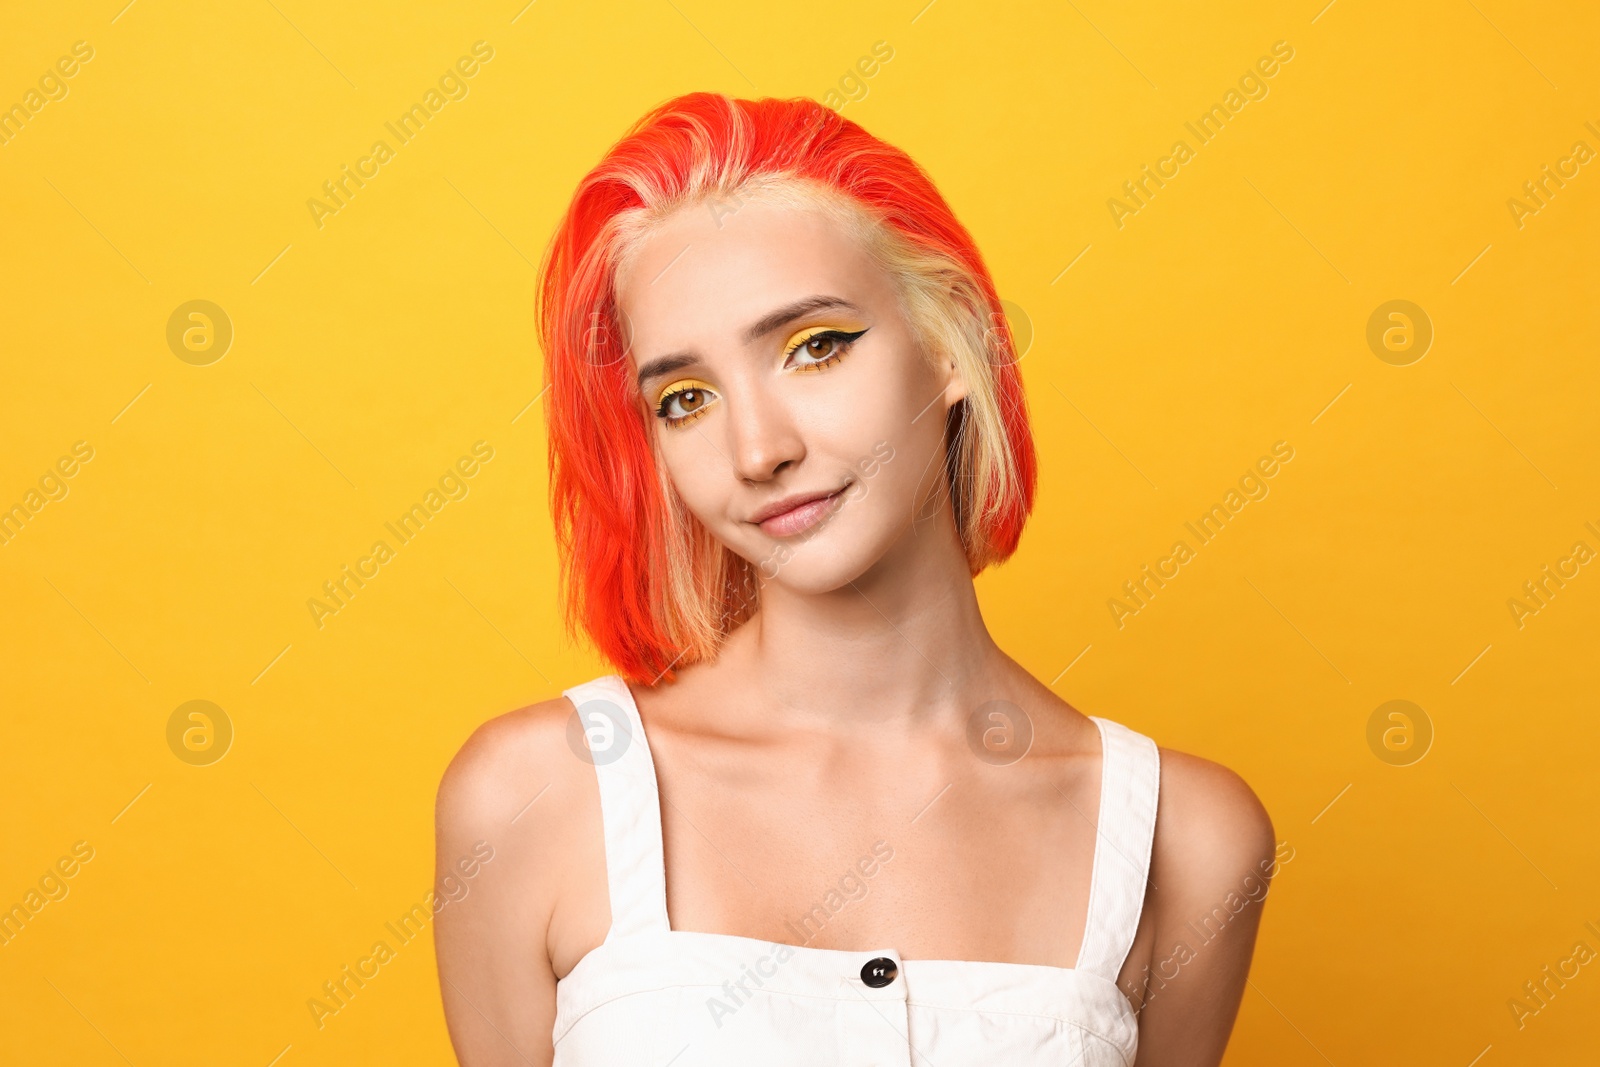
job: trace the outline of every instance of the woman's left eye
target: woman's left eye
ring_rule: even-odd
[[[825,327],[815,327],[800,332],[785,346],[786,364],[799,369],[810,369],[823,367],[839,360],[848,352],[852,344],[868,330],[848,331]]]

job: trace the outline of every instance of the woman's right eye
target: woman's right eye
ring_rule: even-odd
[[[707,384],[698,380],[689,379],[671,384],[659,395],[655,414],[670,427],[682,426],[705,412],[716,399],[716,395]]]

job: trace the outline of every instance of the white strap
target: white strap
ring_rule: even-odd
[[[1091,716],[1100,729],[1103,754],[1100,804],[1085,933],[1076,968],[1115,981],[1130,950],[1139,924],[1149,871],[1159,788],[1159,751],[1153,740],[1114,721]]]
[[[563,691],[575,706],[597,776],[601,803],[612,925],[606,940],[640,933],[669,930],[659,794],[654,765],[638,709],[624,680],[609,674]],[[1085,932],[1075,969],[1116,980],[1137,932],[1148,878],[1159,787],[1159,751],[1153,740],[1111,720],[1090,716],[1101,732],[1103,754],[1100,803]]]
[[[664,859],[658,789],[653,762],[636,704],[625,682],[617,675],[607,675],[563,691],[575,706],[599,784],[612,924],[606,940],[642,933],[667,930]]]

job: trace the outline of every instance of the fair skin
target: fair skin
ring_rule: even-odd
[[[797,943],[788,925],[880,838],[895,850],[869,888],[808,943],[848,951],[893,944],[903,957],[1074,966],[1083,936],[1099,805],[1100,741],[1096,726],[1012,659],[988,636],[943,483],[944,412],[967,393],[959,371],[922,351],[889,277],[846,230],[815,209],[748,201],[730,216],[690,205],[656,226],[617,276],[619,303],[634,328],[630,356],[671,481],[689,509],[725,546],[764,568],[758,613],[730,635],[716,659],[682,668],[673,684],[632,685],[659,776],[670,928]],[[481,839],[496,849],[466,896],[440,912],[434,931],[450,1037],[464,1067],[550,1064],[556,983],[607,936],[610,918],[596,771],[567,746],[572,704],[561,696],[493,719],[475,731],[447,770],[438,792],[437,853],[441,877]],[[1243,779],[1219,764],[1165,748],[1147,901],[1119,985],[1141,1011],[1138,1067],[1215,1067],[1220,1061],[1243,991],[1262,907],[1252,902],[1203,946],[1189,927],[1267,870],[1275,851],[1270,818]],[[976,758],[966,738],[973,709],[998,699],[1024,709],[1036,736],[1025,758],[1003,765]],[[751,521],[758,509],[792,493],[847,488],[823,522],[799,536],[778,536]],[[772,324],[773,315],[819,295],[846,301]],[[1145,991],[1146,967],[1169,978],[1156,995]],[[1180,966],[1168,962],[1180,942],[1196,949]],[[658,375],[650,366],[671,355],[688,359]],[[677,426],[654,415],[664,393],[666,405]]]

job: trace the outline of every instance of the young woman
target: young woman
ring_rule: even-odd
[[[442,999],[461,1064],[644,1067],[707,1065],[1217,1065],[1240,1003],[1275,847],[1270,820],[1249,787],[1231,771],[1074,709],[1005,654],[986,632],[972,578],[1012,554],[1032,503],[1036,474],[1020,374],[993,284],[972,239],[912,159],[815,102],[689,94],[648,114],[582,182],[542,265],[541,309],[554,511],[569,616],[618,670],[480,726],[446,771],[437,800],[440,875],[486,841],[495,858],[436,921]]]

